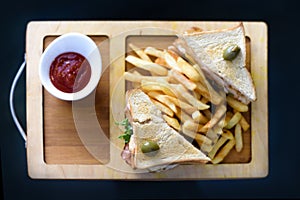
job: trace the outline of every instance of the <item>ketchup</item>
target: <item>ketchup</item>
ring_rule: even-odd
[[[55,58],[50,67],[50,77],[51,81],[55,87],[63,92],[69,93],[81,91],[88,83],[90,79],[91,75],[91,67],[89,63],[84,56],[78,53],[72,52],[67,52],[59,55]]]

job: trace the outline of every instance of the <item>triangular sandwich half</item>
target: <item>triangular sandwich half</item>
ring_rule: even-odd
[[[232,28],[226,29],[207,31],[203,31],[187,32],[179,36],[179,39],[174,44],[180,52],[191,56],[201,68],[205,74],[220,85],[224,86],[226,92],[234,95],[234,97],[247,104],[256,100],[256,96],[255,89],[251,75],[246,67],[246,44],[245,33],[243,23],[241,23],[237,26]],[[225,56],[228,55],[228,51],[233,47],[237,47],[239,50],[234,57],[228,60],[224,55],[224,51],[227,51]]]
[[[128,90],[126,96],[127,101],[126,114],[132,127],[133,133],[127,147],[123,149],[128,152],[126,162],[131,165],[132,168],[137,169],[149,169],[161,166],[166,166],[174,164],[187,163],[205,163],[211,160],[205,154],[195,147],[180,134],[168,125],[163,118],[161,112],[154,104],[149,97],[149,96],[139,89]],[[147,153],[143,153],[143,144],[150,141],[158,145],[159,149],[152,154]]]

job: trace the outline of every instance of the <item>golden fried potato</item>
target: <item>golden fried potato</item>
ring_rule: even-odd
[[[245,104],[244,104],[241,102],[235,99],[231,96],[227,96],[226,98],[228,105],[232,107],[234,109],[240,112],[247,112],[248,110],[248,106]]]
[[[164,120],[166,121],[168,125],[172,127],[176,130],[179,131],[181,130],[180,125],[177,119],[172,117],[166,116],[168,115],[163,115]]]
[[[155,63],[143,60],[134,56],[130,55],[126,57],[125,60],[130,63],[139,68],[155,73],[159,75],[166,75],[168,74],[168,70],[164,67]]]
[[[242,150],[243,146],[243,140],[241,126],[240,124],[236,124],[235,129],[235,144],[236,142],[235,147],[236,151],[239,152]]]
[[[217,154],[212,160],[211,162],[214,164],[220,163],[228,154],[234,146],[235,144],[235,140],[229,140],[226,145],[222,148],[220,150]]]

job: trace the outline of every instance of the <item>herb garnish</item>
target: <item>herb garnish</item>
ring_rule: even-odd
[[[129,143],[131,135],[133,134],[132,126],[130,124],[127,118],[124,119],[124,120],[120,122],[116,122],[117,126],[118,125],[124,126],[125,129],[124,134],[121,135],[117,138],[124,139],[125,143],[125,144]]]

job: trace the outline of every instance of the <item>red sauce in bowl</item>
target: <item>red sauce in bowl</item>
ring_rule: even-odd
[[[78,53],[72,52],[67,52],[59,55],[55,58],[50,67],[50,78],[53,85],[58,89],[63,92],[70,93],[77,92],[83,89],[88,83],[91,77],[91,67],[89,63],[85,57]]]

